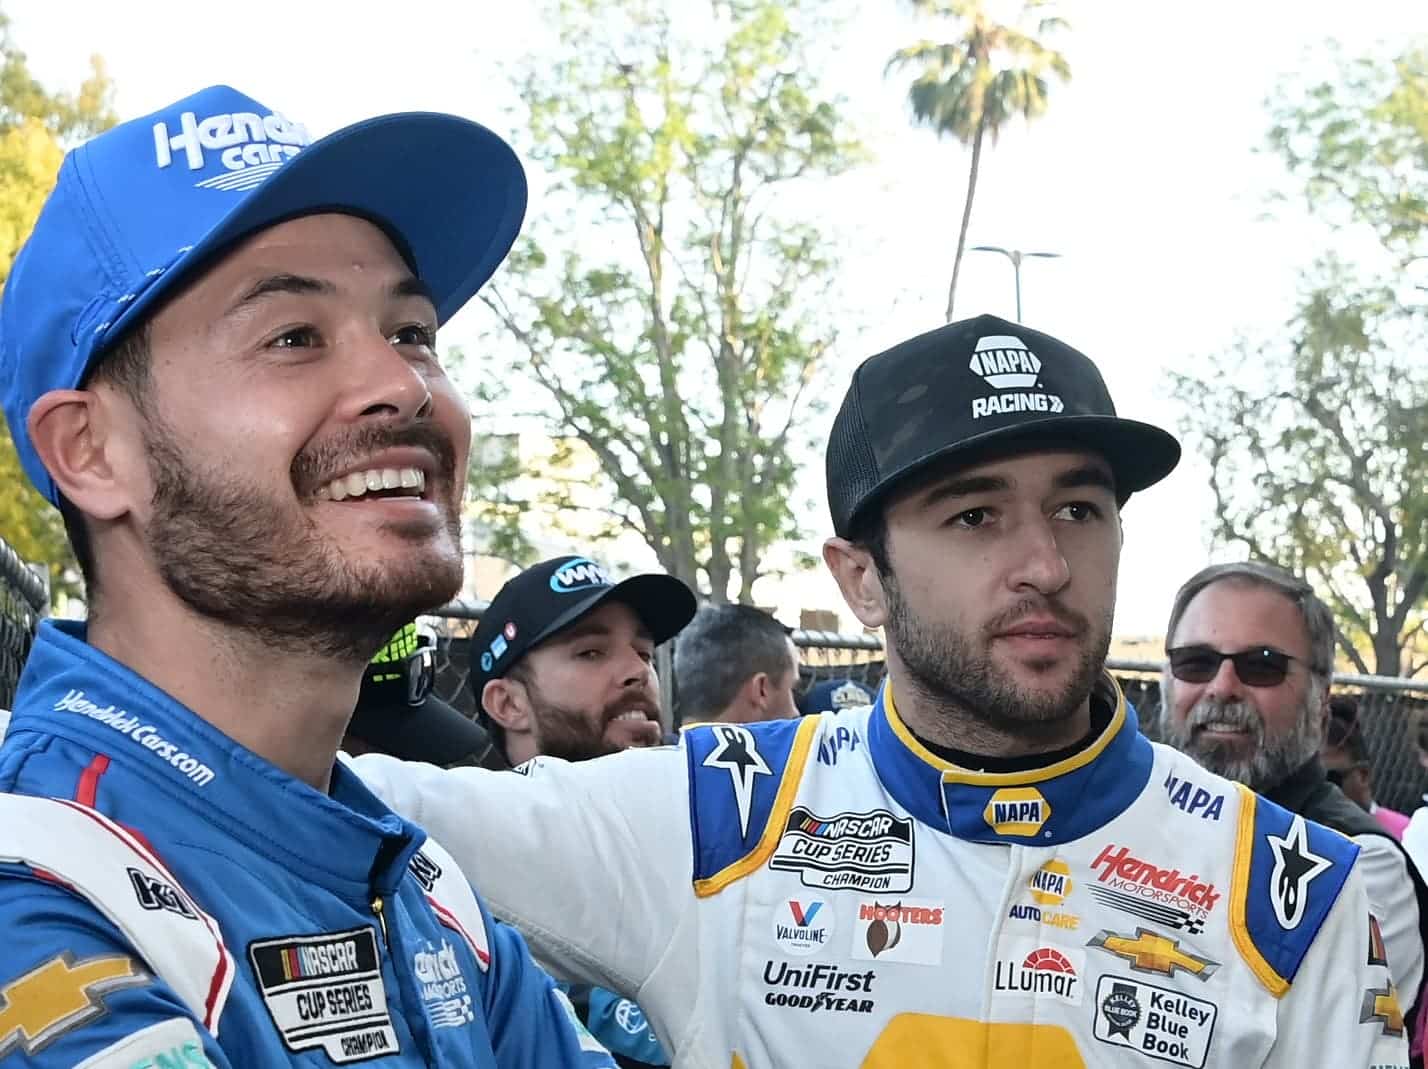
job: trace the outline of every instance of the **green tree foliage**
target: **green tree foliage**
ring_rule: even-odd
[[[91,74],[74,93],[48,91],[30,74],[25,56],[10,36],[8,20],[0,13],[0,287],[4,284],[15,256],[30,231],[54,182],[66,147],[113,125],[112,85],[98,56],[91,60]],[[31,486],[24,475],[10,437],[0,423],[0,534],[24,559],[48,564],[54,591],[77,592],[77,573],[58,514]]]
[[[1337,613],[1342,651],[1359,671],[1412,676],[1428,665],[1421,656],[1428,589],[1428,360],[1428,309],[1398,268],[1422,254],[1428,234],[1423,198],[1428,188],[1428,88],[1422,46],[1390,62],[1358,59],[1343,63],[1339,77],[1282,95],[1275,102],[1271,143],[1299,179],[1312,207],[1340,226],[1376,234],[1388,269],[1378,278],[1372,268],[1327,253],[1304,273],[1299,311],[1275,340],[1243,341],[1233,352],[1214,357],[1202,377],[1175,376],[1175,392],[1185,404],[1185,429],[1211,463],[1215,536],[1306,575]]]
[[[750,600],[769,545],[794,534],[795,453],[813,405],[810,386],[834,339],[837,316],[828,310],[834,268],[827,229],[797,219],[799,191],[851,167],[861,156],[835,100],[820,93],[806,27],[821,5],[790,0],[745,0],[715,4],[698,16],[672,18],[659,0],[568,0],[552,10],[561,45],[521,82],[529,117],[527,155],[549,170],[548,216],[528,224],[527,234],[484,297],[520,354],[487,362],[487,378],[509,380],[513,362],[552,404],[551,431],[577,469],[581,449],[598,461],[603,535],[634,530],[654,549],[663,568],[719,600]]]
[[[916,74],[907,92],[915,122],[931,127],[939,136],[950,137],[972,150],[966,195],[949,288],[946,317],[949,322],[954,318],[955,295],[973,206],[984,139],[989,136],[994,146],[1003,128],[1018,115],[1029,121],[1045,113],[1049,102],[1050,80],[1069,81],[1070,69],[1065,57],[1042,42],[1067,27],[1065,19],[1041,14],[1049,0],[1027,0],[1022,12],[1023,21],[1036,23],[1034,32],[998,23],[987,12],[982,0],[911,0],[916,12],[952,22],[956,36],[950,40],[924,39],[897,51],[888,63],[888,71],[911,70]]]

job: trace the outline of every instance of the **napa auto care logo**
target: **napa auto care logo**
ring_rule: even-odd
[[[553,573],[549,581],[550,589],[557,593],[568,593],[610,586],[611,581],[605,569],[597,563],[585,558],[576,558],[564,564]]]
[[[1047,393],[1038,385],[1043,362],[1018,338],[1007,334],[980,337],[969,362],[969,369],[999,392],[971,400],[971,415],[974,420],[988,416],[1022,412],[1054,414],[1064,412],[1064,402],[1059,396]]]
[[[1042,926],[1073,930],[1079,927],[1080,919],[1076,914],[1058,910],[1072,889],[1073,883],[1067,863],[1059,859],[1053,859],[1043,864],[1028,880],[1027,887],[1030,896],[1035,904],[1019,903],[1012,906],[1008,914],[1009,918],[1030,921]]]
[[[1035,836],[1052,814],[1050,805],[1036,788],[1032,787],[998,789],[991,797],[984,810],[984,820],[998,835],[1015,836]]]

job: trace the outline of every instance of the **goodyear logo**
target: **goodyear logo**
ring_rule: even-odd
[[[998,789],[991,797],[984,811],[984,820],[998,835],[1019,836],[1031,836],[1038,833],[1051,815],[1051,807],[1038,790],[1032,787]]]
[[[1072,887],[1068,865],[1063,860],[1055,859],[1045,863],[1029,880],[1029,887],[1032,898],[1041,905],[1054,906],[1062,904]]]

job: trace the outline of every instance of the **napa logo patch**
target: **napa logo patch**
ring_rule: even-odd
[[[984,820],[998,835],[1015,836],[1032,836],[1038,833],[1051,815],[1051,806],[1035,787],[1000,788],[991,797],[984,810]]]
[[[601,565],[586,558],[576,558],[559,567],[551,576],[549,581],[550,589],[557,593],[571,593],[579,591],[606,587],[612,585],[609,575]]]
[[[1043,906],[1057,906],[1062,904],[1073,886],[1068,865],[1064,860],[1054,859],[1045,863],[1028,881],[1028,888],[1034,901]]]
[[[977,342],[969,362],[969,369],[997,392],[971,400],[971,415],[974,420],[991,416],[1023,412],[1054,414],[1064,412],[1064,400],[1059,396],[1046,392],[1040,381],[1042,362],[1018,337],[1007,335],[982,336]]]

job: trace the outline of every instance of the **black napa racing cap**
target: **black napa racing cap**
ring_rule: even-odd
[[[531,649],[571,625],[604,602],[615,599],[626,604],[639,616],[657,646],[676,635],[692,618],[698,606],[694,594],[681,580],[666,574],[642,574],[614,583],[603,566],[587,557],[565,556],[537,563],[506,582],[485,611],[471,641],[470,678],[478,709],[486,682],[503,676]]]
[[[867,359],[857,370],[833,424],[825,457],[829,502],[835,534],[848,538],[861,514],[883,501],[892,490],[933,463],[965,455],[969,462],[1041,445],[1078,445],[1101,454],[1112,468],[1120,500],[1163,479],[1178,463],[1181,450],[1176,437],[1153,425],[1120,418],[1098,369],[1084,354],[1048,335],[987,314],[932,330]]]

